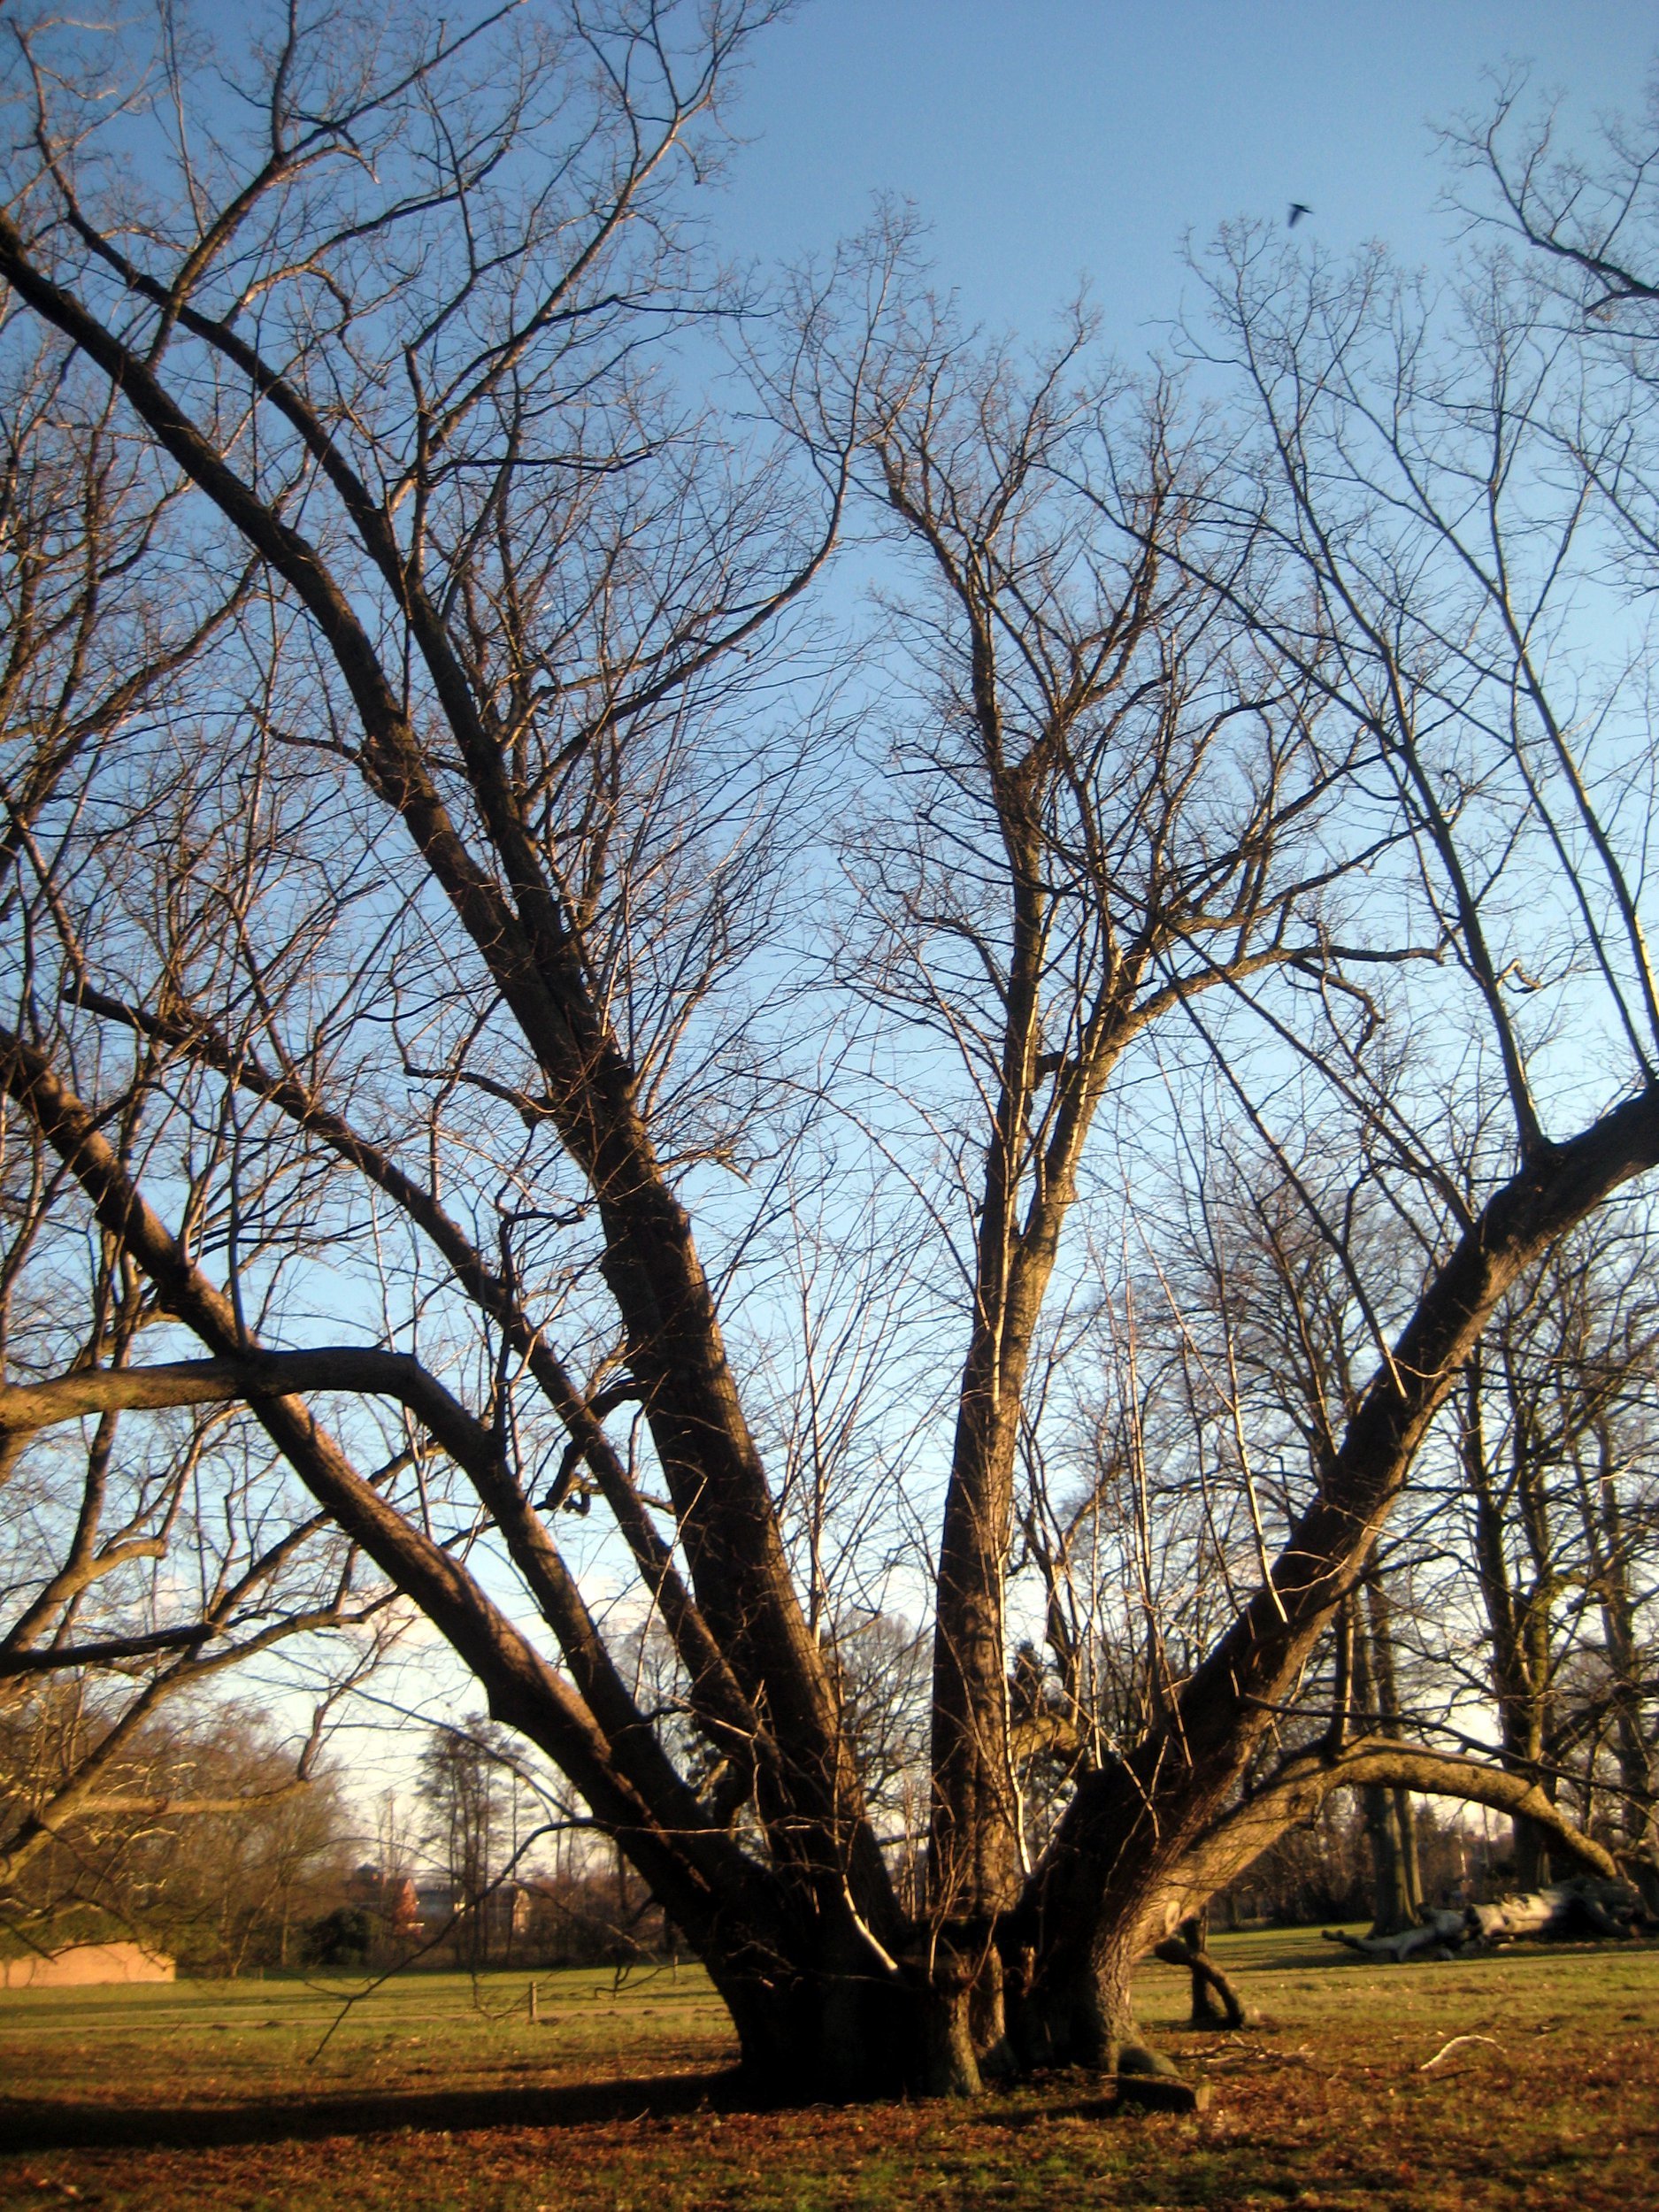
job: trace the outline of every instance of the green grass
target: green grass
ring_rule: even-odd
[[[726,2017],[700,1970],[633,1975],[617,1994],[609,1970],[536,1975],[539,2021],[528,2020],[528,1973],[403,1975],[378,1985],[349,1976],[0,1993],[0,2064],[10,2095],[73,2093],[93,2101],[189,2098],[205,2102],[442,2085],[448,2088],[499,2086],[524,2076],[613,2075],[725,2063]]]
[[[466,2208],[472,2212],[630,2207],[682,2212],[714,2208],[1037,2207],[1302,2207],[1303,2211],[1509,2212],[1509,2206],[1633,2212],[1659,2200],[1659,1948],[1540,1950],[1398,1969],[1375,1966],[1304,1931],[1220,1937],[1215,1947],[1260,2019],[1235,2038],[1186,2029],[1186,1977],[1150,1966],[1141,1979],[1141,2018],[1151,2037],[1212,2083],[1214,2104],[1200,2119],[1103,2116],[1097,2083],[1058,2076],[968,2108],[930,2103],[759,2114],[721,2107],[718,2072],[734,2055],[722,2011],[695,1970],[636,1979],[614,1995],[609,1974],[539,1976],[540,2022],[527,2018],[527,1975],[405,1977],[371,1992],[344,1978],[0,1993],[0,2208],[70,2201],[145,2212],[174,2208]]]

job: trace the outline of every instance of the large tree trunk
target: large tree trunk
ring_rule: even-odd
[[[1409,1793],[1373,1786],[1360,1792],[1363,1823],[1371,1864],[1372,1935],[1387,1936],[1415,1925],[1421,1898],[1414,1877],[1416,1870],[1415,1839],[1402,1827],[1402,1814],[1412,1820]]]

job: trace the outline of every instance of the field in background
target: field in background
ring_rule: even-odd
[[[0,1993],[0,2208],[67,2201],[142,2212],[268,2208],[565,2212],[565,2208],[816,2208],[1298,2206],[1308,2212],[1573,2207],[1578,2212],[1659,2205],[1659,1948],[1550,1949],[1395,1969],[1378,1968],[1300,1931],[1218,1938],[1216,1948],[1262,2021],[1238,2038],[1185,2029],[1186,1978],[1159,1966],[1144,1970],[1142,2020],[1155,2039],[1214,2085],[1213,2108],[1199,2119],[1104,2116],[1097,2084],[1059,2076],[968,2110],[933,2103],[757,2114],[733,2108],[718,2072],[733,2056],[722,2012],[695,1970],[633,1976],[618,1992],[606,1973],[541,1975],[534,2024],[526,1974],[406,1976],[347,2004],[365,1985],[334,1979]]]

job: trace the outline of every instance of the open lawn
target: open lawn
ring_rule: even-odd
[[[1155,2039],[1214,2086],[1212,2108],[1198,2118],[1108,2115],[1096,2082],[1062,2075],[969,2109],[937,2103],[757,2113],[738,2107],[721,2072],[733,2055],[719,2008],[695,1970],[634,1978],[614,1996],[609,1974],[540,1976],[538,2022],[528,2018],[526,1975],[405,1977],[347,2007],[357,1983],[286,1981],[0,1994],[0,2208],[65,2202],[154,2212],[182,2208],[452,2208],[506,2212],[573,2208],[1135,2207],[1420,2208],[1640,2212],[1659,2203],[1659,1947],[1544,1948],[1455,1962],[1379,1969],[1308,1932],[1219,1938],[1216,1948],[1262,2022],[1236,2038],[1186,2029],[1187,1978],[1156,1965],[1144,1970],[1142,2020]]]

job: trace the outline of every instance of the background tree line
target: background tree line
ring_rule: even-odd
[[[3,1928],[7,1957],[28,1957],[76,1943],[139,1942],[174,1958],[180,1971],[235,1975],[266,1967],[298,1969],[315,1961],[314,1924],[338,1906],[351,1863],[352,1818],[336,1775],[326,1769],[296,1783],[292,1756],[247,1716],[222,1707],[168,1727],[154,1723],[103,1769],[103,1794],[81,1806],[6,1890]],[[92,1758],[107,1724],[82,1685],[59,1681],[53,1692],[0,1722],[0,1805],[9,1824],[26,1818]]]

